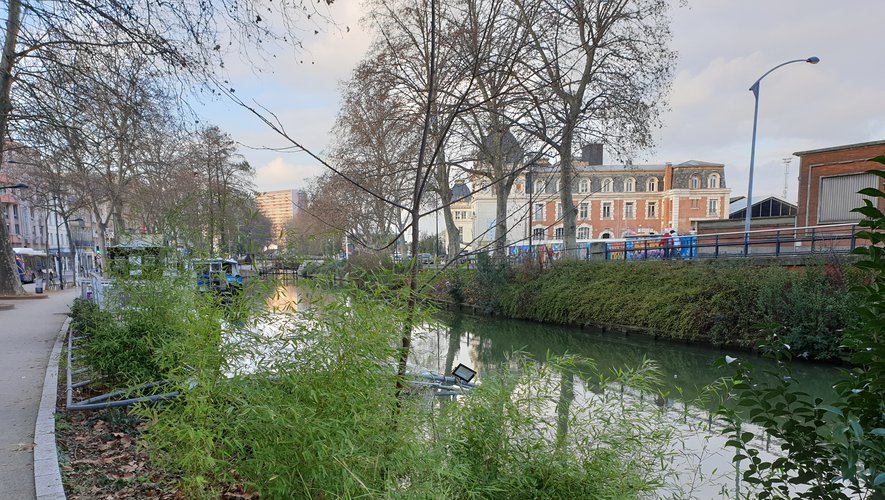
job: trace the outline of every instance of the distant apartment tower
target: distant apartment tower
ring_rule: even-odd
[[[272,224],[273,238],[274,243],[281,243],[281,234],[286,225],[292,220],[299,209],[300,203],[304,198],[304,194],[296,190],[280,190],[260,193],[256,198],[256,204],[259,211],[270,220]]]

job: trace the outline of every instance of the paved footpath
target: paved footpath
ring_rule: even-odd
[[[0,308],[0,499],[35,499],[34,464],[33,453],[35,424],[42,395],[44,378],[50,354],[59,331],[64,322],[71,303],[77,295],[77,289],[72,287],[62,291],[51,291],[46,299],[14,300],[0,300],[0,305],[15,304],[13,309]],[[33,293],[33,284],[25,288]]]

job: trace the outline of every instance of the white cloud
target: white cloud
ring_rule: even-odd
[[[820,65],[796,64],[780,69],[765,78],[761,87],[754,192],[780,194],[784,185],[783,159],[800,150],[885,139],[885,104],[881,82],[885,81],[885,55],[874,38],[885,11],[885,2],[878,0],[858,0],[848,4],[818,0],[788,0],[773,2],[766,0],[707,0],[691,2],[689,8],[673,9],[673,45],[680,57],[671,95],[671,111],[664,117],[665,127],[658,135],[658,149],[651,157],[676,162],[691,158],[726,163],[726,180],[735,195],[746,194],[748,176],[754,100],[748,88],[759,77],[780,62],[815,55],[821,58]],[[788,197],[796,199],[798,159],[792,159]]]
[[[764,79],[760,103],[755,193],[781,193],[784,182],[782,159],[795,151],[885,138],[885,100],[881,86],[885,79],[885,55],[877,38],[885,11],[885,0],[855,0],[849,3],[823,0],[693,0],[687,8],[673,8],[672,45],[680,54],[664,129],[659,132],[657,151],[638,153],[652,162],[677,162],[694,159],[720,162],[726,164],[726,181],[736,195],[746,193],[753,112],[753,94],[747,90],[756,78],[781,61],[817,55],[822,59],[819,65],[796,64],[779,70]],[[246,102],[256,101],[277,114],[291,136],[318,154],[326,147],[338,107],[338,86],[364,54],[370,39],[357,20],[364,14],[363,2],[334,2],[330,13],[339,27],[314,35],[312,30],[305,33],[303,53],[280,50],[264,72],[255,75],[243,62],[231,61],[232,84]],[[322,168],[304,155],[285,156],[272,151],[243,149],[242,154],[259,168],[256,183],[261,190],[303,187],[306,179],[322,172]],[[280,147],[288,145],[257,119],[231,104],[214,103],[207,106],[207,120],[230,132],[235,139],[251,147]],[[794,198],[798,159],[793,159],[789,190]]]
[[[302,189],[306,187],[310,179],[315,177],[323,173],[323,167],[319,165],[301,164],[293,164],[287,163],[282,157],[277,157],[261,167],[257,168],[255,181],[257,190],[262,192],[267,191],[290,189]]]

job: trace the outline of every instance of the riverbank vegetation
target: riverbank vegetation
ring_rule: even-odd
[[[847,329],[843,338],[852,366],[835,385],[839,398],[830,405],[799,390],[787,363],[780,363],[774,378],[760,373],[741,359],[727,358],[720,362],[729,369],[731,376],[723,381],[723,389],[737,405],[723,407],[719,413],[727,424],[728,446],[735,446],[734,462],[745,462],[744,482],[761,487],[760,498],[775,498],[791,496],[797,486],[802,487],[804,498],[885,498],[885,353],[885,215],[877,208],[885,194],[877,188],[866,188],[859,192],[869,198],[863,207],[854,210],[864,216],[858,237],[868,243],[855,250],[863,258],[856,266],[868,273],[868,280],[853,290],[852,309],[855,319]],[[782,441],[783,456],[772,460],[761,457],[759,451],[747,445],[755,434],[765,434]],[[795,352],[791,345],[778,341],[768,346],[769,353],[780,361],[789,360]],[[870,160],[885,165],[885,155]],[[870,171],[885,180],[885,170]]]
[[[573,261],[557,262],[545,270],[529,267],[510,267],[480,257],[476,270],[451,269],[437,281],[436,292],[439,298],[476,305],[489,313],[515,318],[562,324],[638,327],[660,338],[753,349],[769,341],[773,332],[798,355],[810,359],[831,359],[839,357],[842,351],[842,331],[854,323],[852,286],[862,283],[864,273],[833,257],[796,270],[775,266],[756,266],[743,262],[726,263],[662,262],[593,262]],[[776,332],[759,327],[778,324]]]
[[[234,322],[190,289],[160,277],[123,284],[117,289],[126,306],[100,311],[79,301],[73,312],[75,328],[86,337],[84,359],[110,383],[126,384],[164,378],[183,394],[173,402],[135,407],[128,415],[141,419],[139,442],[150,454],[151,463],[179,479],[178,488],[187,497],[219,497],[230,491],[270,498],[289,497],[449,498],[478,497],[632,498],[652,494],[666,482],[670,428],[659,411],[623,395],[622,386],[654,392],[660,383],[652,362],[610,373],[597,370],[591,360],[569,357],[533,360],[516,352],[506,372],[481,374],[483,383],[466,398],[442,401],[414,387],[397,397],[397,344],[408,312],[398,292],[347,290],[347,294],[323,294],[314,301],[309,292],[303,302],[323,306],[300,308],[298,315],[240,314]],[[575,384],[595,388],[590,399],[575,398]],[[122,357],[112,361],[113,350]]]

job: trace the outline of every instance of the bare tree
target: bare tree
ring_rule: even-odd
[[[619,153],[652,146],[652,132],[656,128],[669,86],[676,54],[667,46],[670,38],[667,0],[553,0],[541,2],[516,1],[519,14],[528,33],[535,53],[521,70],[532,76],[532,103],[519,125],[556,151],[560,161],[559,182],[563,217],[564,241],[566,249],[576,249],[576,210],[573,200],[575,177],[573,155],[580,145],[591,142],[605,143]],[[564,252],[567,256],[574,257],[573,252]]]
[[[526,164],[525,150],[534,141],[512,125],[525,107],[523,102],[529,98],[523,75],[517,71],[523,59],[530,56],[528,31],[520,20],[513,3],[502,0],[467,0],[459,5],[461,10],[455,35],[451,38],[452,50],[468,60],[478,60],[479,66],[474,93],[470,95],[471,111],[460,117],[456,131],[458,135],[470,148],[475,165],[464,169],[484,179],[484,184],[492,189],[496,196],[496,208],[494,246],[497,255],[504,255],[508,241],[508,202],[511,188]],[[491,17],[495,20],[489,32],[490,43],[481,43],[480,35],[486,27],[484,23]],[[521,136],[518,140],[514,131]]]
[[[6,28],[0,64],[0,139],[6,139],[15,108],[15,89],[46,85],[38,68],[64,65],[63,61],[54,61],[51,54],[63,54],[70,61],[68,51],[91,52],[111,48],[145,56],[153,67],[184,88],[226,94],[229,90],[215,73],[231,52],[247,47],[266,46],[278,42],[297,46],[300,39],[298,24],[312,17],[311,23],[323,23],[328,17],[317,9],[328,4],[308,2],[279,2],[256,0],[225,0],[209,2],[135,0],[131,2],[33,0],[24,4],[19,0],[6,0]],[[0,293],[24,293],[15,273],[14,259],[3,214],[0,214]],[[3,152],[0,148],[0,165]]]
[[[377,56],[363,62],[355,69],[351,78],[342,85],[343,101],[333,132],[335,137],[331,157],[352,181],[370,190],[355,189],[352,182],[340,178],[327,180],[323,184],[324,196],[334,199],[335,195],[329,189],[336,188],[344,191],[348,198],[339,208],[347,214],[348,223],[357,241],[375,248],[386,247],[389,241],[401,241],[390,236],[403,233],[406,223],[404,210],[397,206],[405,204],[412,196],[410,187],[414,185],[414,171],[413,164],[418,142],[418,118],[404,106],[390,84],[389,74],[375,70],[381,62]]]

